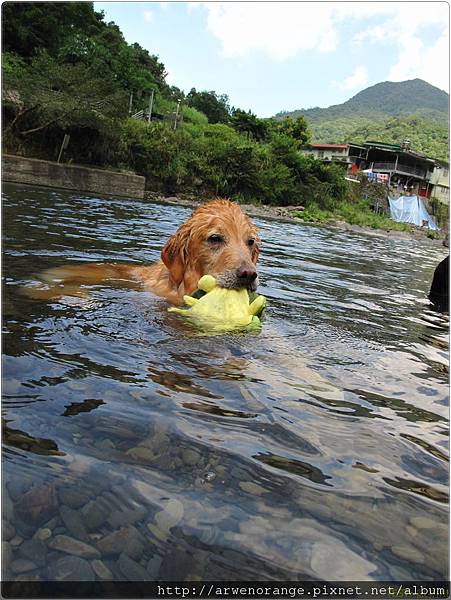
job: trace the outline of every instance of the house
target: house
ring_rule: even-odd
[[[325,162],[338,162],[346,165],[349,164],[349,144],[311,144],[301,152],[304,154],[309,155],[317,160],[321,160]]]
[[[324,162],[332,162],[343,165],[352,173],[365,170],[373,180],[388,186],[390,195],[405,194],[418,195],[424,198],[436,197],[443,202],[449,203],[449,165],[412,150],[408,139],[400,145],[369,140],[362,144],[349,143],[345,144],[312,144],[302,152]]]
[[[383,174],[392,193],[406,193],[415,194],[429,198],[433,187],[428,183],[434,170],[435,160],[410,149],[410,142],[406,141],[401,145],[389,144],[377,141],[368,141],[363,145],[367,148],[366,161],[366,168],[376,174]]]
[[[443,161],[435,160],[434,170],[430,178],[429,182],[432,187],[431,197],[434,197],[444,204],[449,205],[449,164]]]

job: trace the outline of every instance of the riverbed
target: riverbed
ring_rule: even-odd
[[[432,311],[427,298],[433,271],[447,251],[428,240],[385,238],[356,232],[254,218],[261,231],[260,292],[269,299],[261,332],[208,336],[196,335],[158,298],[141,290],[96,286],[84,297],[45,302],[32,300],[20,293],[45,268],[72,263],[110,261],[147,264],[157,260],[163,243],[189,215],[188,207],[111,198],[26,186],[8,185],[4,186],[3,491],[3,579],[13,581],[116,580],[160,581],[213,580],[300,581],[304,580],[359,581],[439,580],[448,578],[448,318]]]

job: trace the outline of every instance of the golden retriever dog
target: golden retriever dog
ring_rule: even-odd
[[[82,286],[106,283],[116,283],[137,286],[150,291],[166,299],[169,303],[178,305],[183,303],[183,296],[196,290],[200,277],[205,274],[210,274],[216,277],[221,287],[256,289],[258,282],[256,267],[259,254],[260,239],[257,228],[237,204],[227,199],[215,199],[198,207],[189,218],[170,238],[162,249],[160,262],[149,266],[137,266],[121,264],[93,264],[64,266],[51,269],[40,275],[46,286],[26,288],[26,293],[35,299],[48,299],[60,297],[64,295],[84,295]]]

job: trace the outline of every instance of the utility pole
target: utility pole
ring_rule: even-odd
[[[133,90],[130,95],[129,104],[129,114],[133,113],[132,112],[133,93]]]
[[[151,94],[149,101],[149,105],[148,120],[149,123],[151,120],[152,110],[153,106],[154,96],[154,89],[153,91],[152,89]]]
[[[70,137],[70,135],[66,134],[64,134],[64,136],[59,153],[57,161],[59,164],[60,162],[63,151],[64,150],[66,149],[69,143]]]
[[[179,113],[180,104],[181,100],[179,99],[177,102],[177,107],[175,117],[174,127],[174,131],[176,130],[177,126],[178,117]]]

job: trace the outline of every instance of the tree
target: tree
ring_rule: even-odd
[[[55,53],[67,38],[78,32],[83,32],[87,35],[92,35],[101,30],[103,15],[94,11],[92,2],[5,2],[2,6],[2,20],[3,50],[16,53],[26,58],[30,58],[39,50],[46,49],[51,55]]]
[[[97,163],[111,156],[118,120],[127,113],[127,97],[118,85],[107,80],[100,78],[82,63],[72,64],[60,64],[43,51],[35,56],[29,65],[13,55],[6,60],[3,82],[3,92],[5,124],[5,141],[12,147],[20,148],[26,138],[28,148],[40,141],[47,155],[54,150],[56,141],[60,141],[64,132],[74,133],[71,148],[79,147],[83,160]],[[32,144],[27,140],[32,137]]]
[[[250,110],[246,112],[240,109],[235,109],[231,119],[231,123],[236,130],[242,133],[244,133],[256,140],[264,140],[267,136],[268,129],[265,121],[256,117]]]
[[[273,126],[276,132],[277,132],[290,137],[297,142],[298,148],[308,143],[310,139],[310,135],[307,122],[303,115],[296,118],[286,117],[279,121],[273,122]]]
[[[209,123],[215,124],[218,123],[227,123],[230,119],[230,112],[229,99],[227,95],[218,95],[213,91],[207,91],[197,92],[195,88],[192,88],[186,98],[188,105],[202,112],[207,116]]]

